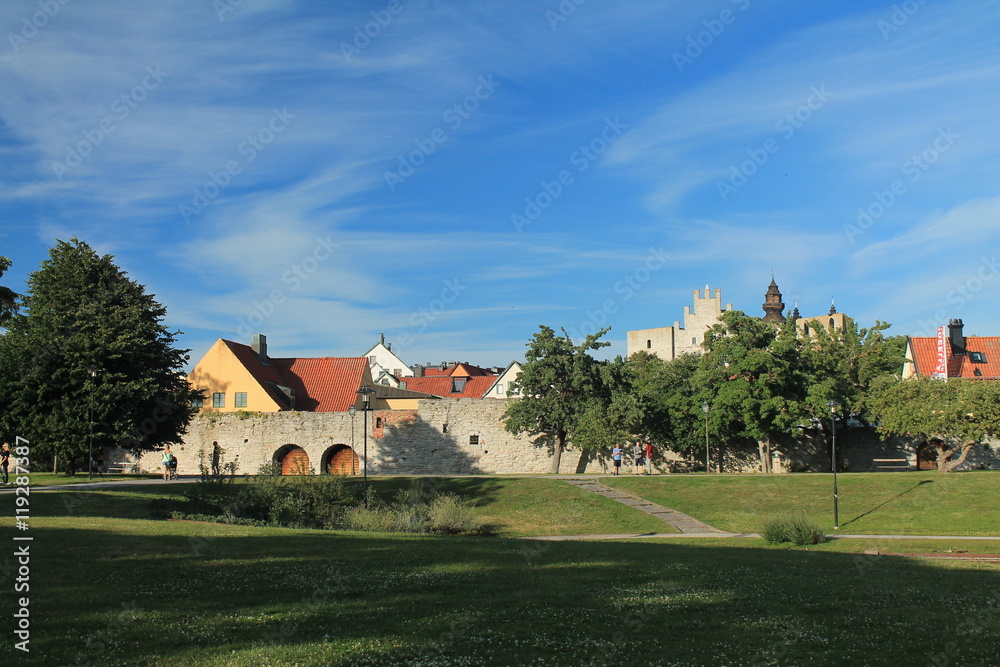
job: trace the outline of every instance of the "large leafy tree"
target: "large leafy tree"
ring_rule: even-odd
[[[801,352],[803,341],[797,334],[793,320],[778,326],[746,315],[741,311],[728,311],[707,332],[703,346],[705,350],[694,378],[694,384],[699,390],[697,398],[704,398],[710,405],[718,430],[749,438],[758,442],[761,472],[772,472],[772,448],[780,436],[794,433],[797,428],[809,420],[806,399],[809,377]]]
[[[866,407],[878,418],[878,431],[885,435],[905,435],[928,441],[936,450],[938,470],[947,473],[965,462],[974,445],[989,437],[1000,435],[1000,387],[995,382],[966,379],[952,379],[945,381],[918,376],[903,380],[892,376],[885,376],[875,381],[866,401]]]
[[[7,287],[0,285],[0,327],[16,312],[17,304],[17,294]],[[9,269],[11,262],[7,257],[0,256],[0,278]]]
[[[563,329],[561,337],[552,329],[543,325],[527,344],[524,364],[515,385],[522,397],[509,403],[503,418],[506,431],[516,434],[527,432],[552,448],[553,456],[552,471],[558,474],[563,450],[570,440],[583,449],[601,447],[615,430],[601,425],[602,412],[609,398],[602,376],[601,364],[590,355],[590,351],[599,349],[610,344],[599,340],[608,329],[590,335],[577,346]],[[576,438],[578,432],[582,437]]]
[[[628,359],[632,388],[640,409],[640,418],[636,430],[641,438],[662,446],[667,446],[674,451],[691,453],[704,449],[706,442],[701,404],[692,380],[699,366],[701,356],[693,354],[683,354],[672,360],[666,361],[640,350]]]
[[[808,389],[805,401],[807,410],[818,419],[829,413],[825,405],[831,400],[836,401],[845,413],[860,417],[864,416],[865,397],[876,379],[898,373],[905,359],[905,336],[885,336],[884,332],[891,326],[878,320],[871,328],[859,328],[853,319],[845,317],[845,326],[836,330],[815,324],[803,338],[803,357],[809,376]]]
[[[71,471],[77,463],[86,461],[92,409],[94,446],[120,446],[138,452],[179,441],[193,413],[190,401],[197,396],[181,374],[189,351],[174,348],[178,332],[170,332],[162,323],[166,309],[115,265],[110,255],[100,256],[85,243],[74,238],[70,242],[58,241],[39,270],[30,276],[22,310],[7,322],[8,332],[0,338],[0,405],[4,429],[30,439],[36,456],[60,456]]]

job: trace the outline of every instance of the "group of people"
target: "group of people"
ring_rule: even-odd
[[[653,444],[649,443],[643,445],[636,441],[631,447],[631,453],[634,459],[635,465],[635,474],[640,475],[644,474],[648,475],[652,475]],[[613,472],[613,476],[620,476],[620,472],[621,464],[624,452],[622,445],[616,445],[612,450],[612,459],[614,468]]]

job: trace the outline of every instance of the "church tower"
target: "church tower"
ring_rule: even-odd
[[[782,296],[776,284],[773,276],[765,295],[765,301],[762,307],[765,313],[761,321],[781,323],[785,322],[785,318],[783,314],[784,305],[782,301]]]

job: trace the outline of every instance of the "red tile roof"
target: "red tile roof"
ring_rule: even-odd
[[[294,390],[296,410],[321,412],[346,411],[357,399],[357,392],[365,378],[368,363],[365,357],[349,358],[323,357],[317,358],[268,358],[268,365],[262,364],[250,346],[224,340],[227,346],[242,364],[278,404],[287,408],[291,407],[287,397],[276,385],[288,387]]]
[[[417,391],[446,398],[482,398],[492,385],[495,380],[495,375],[470,377],[466,382],[462,392],[452,392],[454,378],[448,376],[414,377],[402,378],[400,386],[410,390]]]
[[[948,354],[948,377],[1000,379],[1000,337],[970,336],[965,338],[965,354],[954,354],[949,342],[946,347]],[[925,376],[931,376],[937,364],[937,337],[909,337],[910,349],[916,373]],[[972,361],[972,352],[981,352],[985,357],[985,363],[976,363]],[[982,375],[974,374],[977,368]]]
[[[349,358],[321,357],[317,358],[270,358],[270,363],[278,369],[287,382],[283,383],[295,391],[295,409],[305,411],[322,412],[345,411],[357,400],[357,392],[364,378],[364,371],[368,368],[367,359],[362,357]]]

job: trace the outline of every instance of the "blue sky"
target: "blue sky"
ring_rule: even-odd
[[[579,335],[610,324],[611,353],[624,353],[627,330],[671,325],[705,284],[723,289],[724,300],[757,316],[772,269],[790,310],[796,301],[803,315],[825,314],[831,301],[864,325],[887,320],[896,334],[927,335],[950,318],[963,318],[968,335],[1000,335],[1000,242],[1000,2],[703,1],[699,2],[508,2],[200,0],[149,3],[7,0],[0,13],[0,252],[15,262],[2,281],[19,292],[57,238],[79,237],[115,260],[168,307],[168,320],[196,361],[219,336],[249,343],[250,332],[266,333],[274,356],[360,356],[383,332],[408,364],[455,360],[498,366],[523,356],[524,345],[541,323]]]

